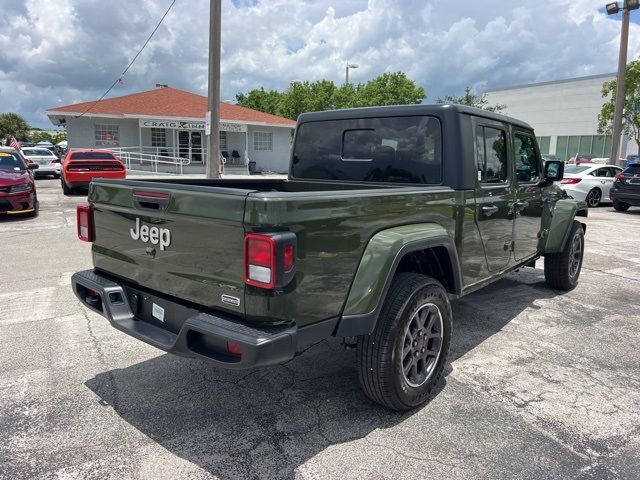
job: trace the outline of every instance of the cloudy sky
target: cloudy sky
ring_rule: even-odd
[[[460,0],[223,0],[222,99],[233,99],[236,93],[259,87],[285,89],[291,80],[316,80],[325,78],[342,83],[347,59],[361,66],[349,73],[352,82],[364,82],[386,71],[403,71],[427,90],[427,103],[447,94],[460,94],[468,84],[478,91],[512,85],[612,72],[616,70],[621,14],[608,18],[602,7],[606,0]],[[0,111],[17,111],[36,127],[51,126],[43,112],[47,108],[98,98],[124,70],[172,0],[0,0],[3,14],[0,20]],[[110,97],[153,88],[158,82],[206,95],[209,0],[177,0],[166,20],[137,61]],[[633,12],[629,46],[629,60],[640,57],[640,11]]]

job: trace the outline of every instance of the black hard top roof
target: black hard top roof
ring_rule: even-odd
[[[320,121],[344,119],[357,118],[365,118],[382,116],[419,115],[440,115],[446,113],[457,113],[478,116],[523,127],[529,129],[533,129],[530,125],[524,122],[508,116],[473,107],[454,104],[418,105],[412,105],[379,106],[304,113],[297,118],[299,123],[314,121]]]

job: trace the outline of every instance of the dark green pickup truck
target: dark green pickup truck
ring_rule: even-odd
[[[166,351],[206,359],[227,368],[246,368],[286,362],[304,347],[332,336],[356,345],[360,382],[368,397],[395,410],[409,409],[425,402],[442,373],[449,349],[452,324],[450,300],[468,294],[520,267],[533,265],[544,256],[545,276],[550,287],[567,291],[575,286],[581,269],[585,226],[574,219],[587,214],[587,204],[569,199],[553,182],[562,178],[562,162],[542,162],[532,127],[515,119],[481,110],[453,105],[419,106],[369,108],[304,114],[299,117],[288,180],[94,180],[89,189],[88,203],[78,206],[78,236],[91,243],[95,269],[76,273],[71,280],[74,291],[83,304],[105,316],[115,328]]]

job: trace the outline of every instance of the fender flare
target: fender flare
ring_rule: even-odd
[[[453,281],[452,294],[459,295],[462,289],[462,277],[454,240],[441,225],[430,223],[424,223],[396,227],[379,232],[372,237],[366,246],[347,297],[342,315],[334,333],[336,337],[358,336],[372,333],[374,329],[392,280],[400,262],[405,255],[412,252],[443,246],[448,252]]]
[[[556,202],[543,251],[543,253],[557,253],[562,251],[568,239],[575,217],[580,216],[586,217],[588,213],[586,202],[569,199],[561,199]],[[582,223],[583,227],[586,232],[586,225]]]

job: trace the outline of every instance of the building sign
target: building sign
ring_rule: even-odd
[[[162,128],[169,129],[192,130],[206,130],[206,122],[202,121],[186,121],[163,119],[139,119],[139,126],[146,128]],[[219,130],[229,132],[247,132],[247,124],[240,124],[224,122],[219,122]]]
[[[178,120],[156,119],[139,119],[139,126],[147,128],[160,128],[173,129],[196,130],[205,130],[205,122],[201,121],[182,121]]]

